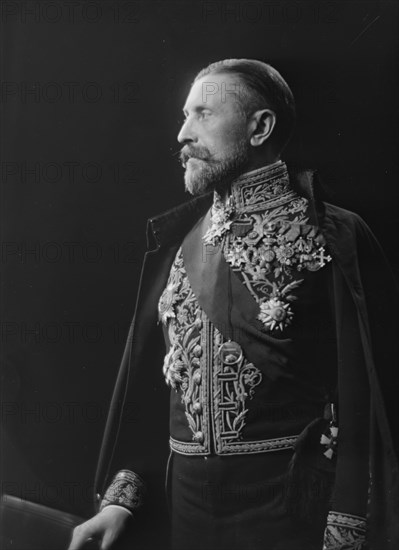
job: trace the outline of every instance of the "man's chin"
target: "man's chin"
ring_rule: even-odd
[[[196,196],[204,194],[212,189],[212,185],[208,177],[207,179],[204,173],[204,170],[199,168],[198,164],[190,159],[184,175],[185,187],[186,191],[190,193],[191,195]]]
[[[202,180],[198,180],[191,178],[185,178],[185,190],[193,196],[199,196],[204,194],[214,189],[214,186],[210,185],[206,182]]]
[[[212,191],[216,191],[219,193],[223,193],[229,186],[234,177],[228,174],[223,175],[209,174],[205,175],[198,172],[194,174],[186,171],[184,179],[185,181],[185,190],[193,196],[200,196]],[[237,178],[237,173],[233,175]]]
[[[239,163],[236,157],[229,163],[221,163],[220,166],[209,166],[206,161],[198,159],[191,159],[187,164],[184,176],[185,188],[191,195],[198,196],[215,190],[220,193],[223,193],[234,179],[241,175],[245,170],[248,163],[248,157],[243,155]]]

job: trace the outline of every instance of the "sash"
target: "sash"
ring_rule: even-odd
[[[263,325],[257,318],[260,310],[256,301],[225,260],[221,246],[204,245],[202,238],[210,224],[211,211],[206,214],[187,235],[182,244],[183,261],[190,284],[200,306],[213,324],[226,339],[231,339],[240,345],[247,359],[268,376],[271,380],[275,380],[282,373],[287,380],[287,371],[285,367],[287,343],[292,339],[280,339],[274,338],[262,331]]]

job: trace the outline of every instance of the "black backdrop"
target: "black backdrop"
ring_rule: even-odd
[[[185,200],[181,170],[175,155],[179,148],[176,138],[181,120],[181,110],[192,76],[209,62],[228,57],[254,57],[273,63],[290,83],[298,104],[298,124],[295,138],[286,153],[286,160],[317,168],[332,192],[332,201],[361,214],[378,235],[393,265],[397,266],[398,193],[397,188],[397,2],[310,1],[185,2],[33,1],[0,2],[3,34],[1,100],[3,112],[1,176],[2,188],[2,405],[3,491],[85,516],[92,512],[91,486],[107,408],[134,305],[148,217]]]

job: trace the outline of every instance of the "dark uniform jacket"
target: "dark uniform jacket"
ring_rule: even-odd
[[[398,474],[397,345],[396,321],[397,313],[396,285],[381,249],[364,221],[355,214],[319,200],[315,196],[315,174],[311,171],[290,173],[290,179],[295,190],[313,202],[317,213],[318,222],[333,260],[333,291],[335,306],[338,371],[339,447],[334,488],[326,534],[326,549],[356,539],[357,518],[366,518],[368,547],[374,550],[398,548]],[[158,301],[166,285],[172,263],[184,238],[196,222],[206,213],[212,202],[212,195],[207,195],[193,200],[150,220],[148,224],[148,250],[144,260],[135,312],[114,391],[100,455],[96,478],[96,491],[100,500],[113,475],[119,470],[126,469],[138,473],[148,484],[147,499],[139,522],[148,548],[157,548],[149,542],[151,535],[159,534],[167,516],[164,495],[165,474],[169,450],[169,396],[160,369],[165,348],[157,316]]]

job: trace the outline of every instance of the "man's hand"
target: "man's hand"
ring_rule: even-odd
[[[84,523],[76,527],[73,532],[73,536],[68,550],[82,550],[86,548],[91,541],[96,541],[97,545],[100,550],[111,550],[119,539],[126,529],[131,517],[130,513],[125,509],[118,507],[110,506],[112,507],[105,507],[102,511],[92,518]]]

